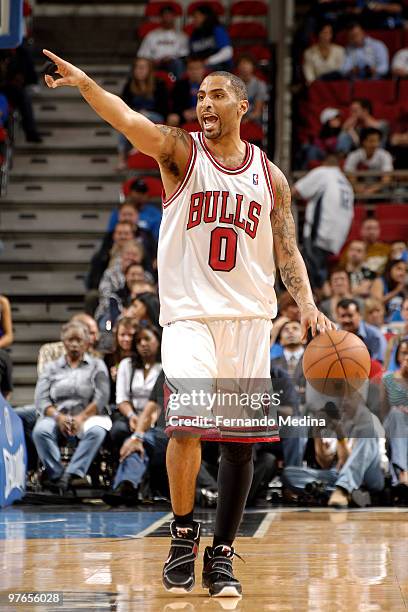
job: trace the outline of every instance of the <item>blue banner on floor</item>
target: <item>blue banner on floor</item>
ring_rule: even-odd
[[[21,420],[0,394],[0,508],[9,505],[23,497],[25,493],[25,487],[27,463],[27,457],[23,427]]]

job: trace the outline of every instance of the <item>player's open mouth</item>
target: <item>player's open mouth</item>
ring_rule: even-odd
[[[214,115],[207,115],[203,117],[203,121],[204,127],[208,128],[213,126],[218,121],[218,117]]]

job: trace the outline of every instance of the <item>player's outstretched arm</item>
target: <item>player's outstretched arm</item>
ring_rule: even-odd
[[[291,192],[284,174],[273,164],[269,162],[269,166],[275,186],[275,204],[271,214],[271,221],[274,239],[275,252],[277,263],[283,283],[298,305],[301,313],[301,320],[304,338],[310,326],[313,337],[315,335],[318,327],[318,331],[323,331],[334,328],[334,324],[321,313],[316,307],[305,264],[297,246],[294,220],[291,209]]]
[[[59,57],[50,51],[43,49],[44,54],[55,63],[57,68],[56,72],[61,78],[54,79],[52,75],[45,75],[45,81],[48,87],[53,88],[65,86],[77,87],[84,98],[95,111],[100,116],[117,130],[125,135],[132,144],[140,151],[154,158],[172,175],[175,168],[182,176],[183,168],[187,163],[190,150],[190,138],[187,133],[178,128],[170,128],[166,126],[158,126],[141,114],[134,111],[126,105],[120,97],[108,92],[101,87],[82,70]]]

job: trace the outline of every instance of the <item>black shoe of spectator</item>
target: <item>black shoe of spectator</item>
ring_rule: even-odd
[[[43,140],[39,133],[37,132],[31,132],[27,134],[26,135],[26,141],[29,142],[34,143],[38,143],[38,144],[43,142]]]
[[[102,496],[102,500],[108,505],[115,507],[122,505],[133,505],[137,504],[138,500],[137,490],[130,481],[123,481],[117,488],[106,493]]]
[[[221,544],[215,547],[207,547],[204,554],[202,580],[202,584],[203,588],[208,588],[210,596],[217,597],[240,597],[242,594],[242,587],[238,579],[234,577],[232,565],[233,557],[238,556],[235,552],[233,547]]]
[[[351,501],[358,507],[362,508],[371,506],[371,501],[370,492],[359,489],[355,489],[351,494]]]

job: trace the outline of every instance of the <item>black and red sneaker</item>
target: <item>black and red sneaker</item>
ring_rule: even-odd
[[[241,597],[242,593],[242,587],[239,581],[234,577],[232,565],[233,557],[236,556],[241,559],[241,557],[235,552],[233,547],[221,544],[215,547],[207,547],[204,553],[202,582],[202,586],[209,589],[209,594],[214,597]]]
[[[189,592],[194,588],[195,580],[194,563],[197,557],[200,537],[200,524],[194,521],[191,526],[182,526],[176,525],[175,520],[170,523],[171,543],[169,556],[164,565],[162,579],[165,589],[173,593],[180,594]]]

